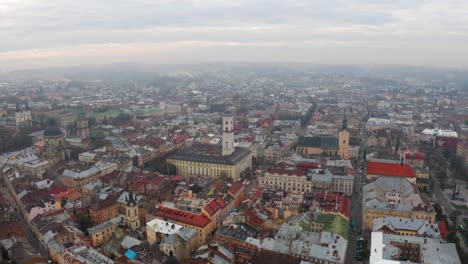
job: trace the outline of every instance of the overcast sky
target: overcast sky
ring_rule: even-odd
[[[109,0],[0,0],[0,70],[86,64],[102,64],[116,62],[172,63],[225,62],[299,62],[345,64],[402,64],[447,66],[468,68],[468,0],[279,0],[137,0],[133,1]]]

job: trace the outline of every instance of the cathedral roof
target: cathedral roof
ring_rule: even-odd
[[[320,148],[324,150],[338,150],[339,148],[338,138],[333,136],[315,136],[311,137],[307,136],[304,136],[299,138],[298,145],[300,147],[305,147]]]
[[[49,125],[44,131],[43,135],[46,136],[57,136],[62,135],[62,132],[58,126],[56,126],[54,121],[52,119],[49,123]]]

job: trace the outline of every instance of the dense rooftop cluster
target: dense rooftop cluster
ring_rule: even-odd
[[[0,241],[2,256],[18,263],[41,263],[49,261],[60,263],[273,263],[355,263],[367,258],[373,263],[460,263],[465,254],[456,250],[454,231],[465,236],[464,217],[468,210],[465,172],[468,159],[466,91],[456,82],[403,74],[370,76],[367,71],[356,73],[332,73],[305,67],[271,70],[229,70],[222,68],[211,71],[197,70],[158,75],[147,79],[119,81],[107,79],[72,81],[68,79],[1,81],[0,120],[0,162],[3,184],[0,193]]]

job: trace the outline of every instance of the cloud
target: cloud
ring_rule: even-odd
[[[278,61],[292,61],[304,58],[313,63],[324,58],[317,58],[314,54],[328,54],[326,60],[347,63],[354,61],[358,63],[376,62],[383,63],[422,64],[426,63],[459,66],[466,64],[466,56],[447,56],[455,52],[468,55],[468,50],[461,43],[468,42],[468,2],[460,0],[380,0],[331,0],[327,1],[311,0],[282,1],[276,0],[136,0],[131,1],[115,0],[86,0],[74,1],[52,0],[0,0],[0,63],[20,67],[35,66],[40,59],[45,67],[50,63],[72,64],[85,62],[142,60],[141,53],[151,54],[156,59],[169,62],[185,60],[189,61],[206,60],[198,54],[222,60],[250,60],[254,58],[264,61],[273,56],[281,49],[281,56]],[[176,58],[158,54],[158,49],[169,50],[173,56],[185,55]],[[310,53],[299,57],[299,51]],[[416,53],[408,57],[410,50]],[[389,51],[380,54],[380,49]],[[231,54],[219,54],[227,51]]]

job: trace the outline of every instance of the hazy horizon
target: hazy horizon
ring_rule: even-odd
[[[422,65],[468,69],[468,2],[459,0],[403,1],[360,1],[354,0],[312,1],[302,0],[290,2],[284,1],[209,0],[109,1],[92,1],[88,0],[68,2],[53,0],[47,2],[35,0],[0,0],[0,70],[6,71],[10,70],[121,63],[142,63],[151,64],[244,62],[267,63],[354,64],[373,64]]]

